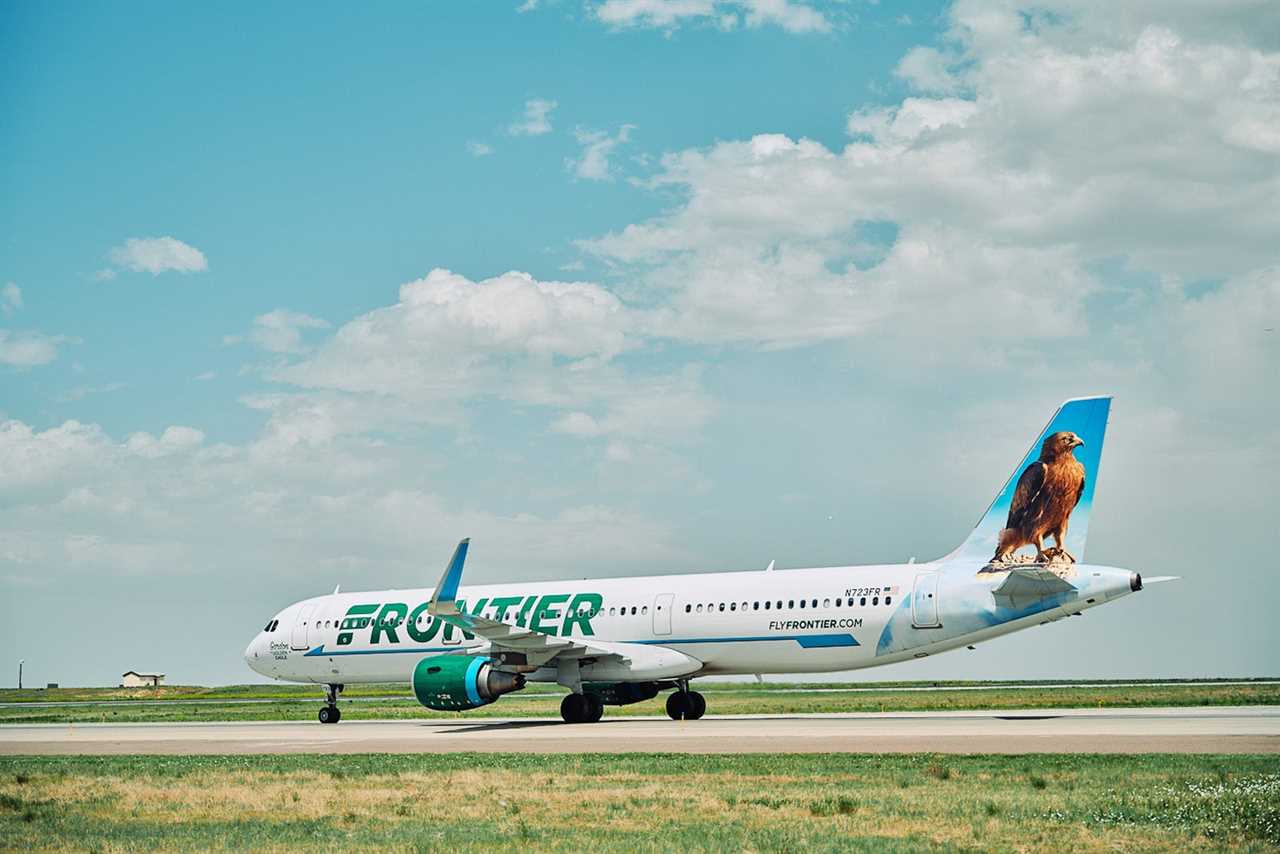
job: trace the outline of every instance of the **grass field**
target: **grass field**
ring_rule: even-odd
[[[696,687],[706,695],[711,714],[775,714],[862,711],[908,711],[1031,708],[1238,705],[1280,705],[1280,685],[1261,681],[1228,684],[1210,681],[1182,682],[1147,681],[1114,686],[1091,683],[861,683],[854,685],[817,685],[698,683]],[[104,689],[0,690],[0,715],[0,723],[151,722],[273,720],[312,720],[322,700],[319,686],[277,685],[247,685],[215,688],[167,686],[156,689]],[[347,719],[458,717],[453,713],[435,713],[418,705],[402,685],[353,686],[344,694],[343,717]],[[556,715],[563,688],[535,684],[494,704],[464,713],[470,717]],[[606,710],[610,716],[663,714],[664,694],[652,701]],[[48,702],[86,704],[71,706],[42,706]]]
[[[517,846],[533,850],[956,851],[1039,851],[1280,850],[1280,766],[1275,757],[1190,755],[982,757],[819,755],[557,755],[415,755],[211,757],[13,757],[0,759],[0,846],[10,849],[336,851],[375,847],[379,851],[474,850]]]

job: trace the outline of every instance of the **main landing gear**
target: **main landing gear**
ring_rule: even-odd
[[[677,690],[672,692],[668,697],[666,704],[666,711],[669,717],[674,720],[698,720],[706,713],[706,699],[698,692],[689,690],[687,682],[681,682]]]
[[[568,723],[593,723],[601,720],[605,706],[597,695],[586,693],[570,693],[563,699],[560,709],[563,720]]]
[[[340,684],[327,684],[326,689],[326,705],[318,712],[318,719],[320,723],[325,724],[338,723],[341,718],[341,712],[337,705],[337,700],[344,687]]]

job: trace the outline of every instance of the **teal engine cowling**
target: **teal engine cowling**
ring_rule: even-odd
[[[475,708],[492,702],[502,695],[525,688],[524,674],[506,672],[495,669],[489,659],[483,656],[442,655],[425,658],[416,665],[412,679],[412,686],[416,698],[424,706],[439,711],[455,711]]]

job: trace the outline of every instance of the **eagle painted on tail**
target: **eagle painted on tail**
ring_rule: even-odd
[[[1007,558],[1024,545],[1033,544],[1037,550],[1037,562],[1047,562],[1060,554],[1075,563],[1075,557],[1065,550],[1064,543],[1069,519],[1084,491],[1086,480],[1086,469],[1074,456],[1073,449],[1085,443],[1073,432],[1064,431],[1051,434],[1043,441],[1039,459],[1028,466],[1020,476],[1011,503],[1006,526],[1000,533],[999,544],[992,562],[997,563]],[[1044,539],[1049,536],[1055,539],[1055,548],[1049,551],[1044,549]]]

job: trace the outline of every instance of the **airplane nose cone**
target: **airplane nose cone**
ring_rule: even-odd
[[[258,649],[259,647],[258,638],[254,638],[244,650],[243,657],[247,665],[255,671],[258,671]]]

